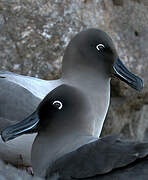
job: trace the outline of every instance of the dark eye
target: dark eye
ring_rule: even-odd
[[[99,51],[105,48],[106,47],[102,44],[98,44],[97,46],[96,44],[96,49]]]
[[[61,102],[57,100],[53,102],[53,105],[60,110],[60,108],[61,110],[63,106],[62,102]]]

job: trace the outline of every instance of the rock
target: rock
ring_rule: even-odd
[[[25,171],[17,169],[16,168],[11,166],[12,165],[6,165],[4,162],[0,161],[0,180],[44,180],[41,178],[37,177],[33,177],[31,176]]]
[[[135,134],[137,137],[137,139],[141,140],[145,139],[143,140],[147,140],[148,134],[148,122],[147,124],[148,120],[148,105],[144,105],[138,115],[137,120],[135,117],[135,120],[139,121],[137,128],[136,126],[136,130]]]
[[[122,6],[123,4],[123,0],[113,0],[113,4],[118,6]]]
[[[8,0],[1,0],[0,7],[0,69],[4,69],[18,73],[38,77],[45,79],[52,79],[60,76],[62,58],[64,50],[71,38],[77,33],[84,29],[92,27],[99,28],[110,34],[115,44],[120,57],[130,70],[144,79],[145,87],[142,93],[138,93],[130,88],[125,84],[115,79],[112,81],[111,106],[104,126],[103,135],[110,133],[121,133],[130,138],[144,139],[147,130],[142,129],[140,124],[146,121],[140,119],[143,112],[143,108],[148,100],[148,77],[147,75],[148,63],[147,59],[148,55],[148,30],[148,11],[147,0],[126,0],[128,1],[116,0],[111,1],[105,0],[49,0],[21,0],[12,0],[11,2]],[[137,126],[144,132],[141,134],[137,131]],[[138,111],[136,108],[138,105]]]
[[[123,138],[127,139],[146,140],[147,140],[148,136],[148,122],[147,124],[148,118],[148,101],[147,99],[148,93],[145,94],[143,94],[143,98],[141,95],[136,98],[135,99],[135,95],[134,95],[130,97],[112,97],[111,101],[111,105],[108,112],[104,126],[102,134],[102,136],[112,133],[116,134],[120,133]]]
[[[147,32],[147,24],[145,20],[143,22],[144,16],[147,20],[148,16],[145,16],[148,11],[147,7],[140,3],[130,1],[126,1],[121,8],[114,6],[114,11],[110,11],[112,15],[110,15],[111,22],[110,27],[114,32],[113,36],[116,43],[120,58],[123,59],[126,65],[130,70],[144,79],[145,88],[141,93],[137,92],[130,88],[125,84],[120,81],[114,80],[112,82],[112,89],[111,96],[112,94],[111,102],[111,106],[108,113],[102,134],[103,135],[110,133],[121,133],[125,138],[129,138],[142,140],[146,138],[147,136],[146,132],[147,124],[143,118],[143,121],[141,115],[143,112],[143,108],[148,101],[148,81],[147,70],[148,66],[147,57],[148,53],[147,46],[148,33]],[[141,123],[145,128],[141,128]],[[108,7],[111,8],[111,6]],[[137,129],[140,128],[140,130]]]
[[[146,6],[148,6],[148,1],[146,0],[132,0],[139,3],[142,3]]]

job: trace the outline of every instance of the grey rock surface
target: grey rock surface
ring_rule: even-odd
[[[143,78],[145,83],[145,87],[142,93],[137,92],[130,88],[125,84],[114,79],[112,82],[111,104],[107,118],[104,127],[102,135],[105,135],[111,133],[121,133],[126,137],[130,138],[143,139],[147,137],[147,116],[148,90],[148,22],[148,10],[147,1],[131,0],[124,1],[108,0],[27,0],[1,0],[0,5],[0,69],[12,71],[18,73],[37,77],[45,79],[54,79],[60,76],[62,58],[64,50],[71,38],[77,33],[84,29],[93,27],[102,29],[110,34],[115,44],[120,57],[130,70]]]
[[[6,165],[4,162],[0,161],[0,180],[44,180],[38,177],[33,176],[35,177],[33,177],[26,172],[27,171],[16,169],[17,168],[10,166],[12,165]]]

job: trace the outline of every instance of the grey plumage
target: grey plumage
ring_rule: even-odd
[[[10,126],[17,123],[17,121],[12,121],[8,119],[0,117],[0,135],[2,131],[2,130],[9,126]]]
[[[124,140],[120,140],[116,135],[112,135],[100,139],[94,142],[87,144],[68,154],[62,157],[53,163],[51,167],[47,170],[46,178],[48,179],[58,172],[59,179],[68,180],[72,179],[105,180],[117,179],[120,180],[140,180],[138,179],[145,180],[148,178],[148,170],[147,172],[148,164],[148,142],[139,143],[141,142],[129,142]]]
[[[21,121],[23,119],[27,116],[33,111],[34,111],[40,102],[40,99],[34,96],[33,94],[23,87],[19,86],[19,85],[9,81],[5,78],[0,78],[0,132],[7,127]],[[1,136],[0,139],[0,159],[1,159],[7,162],[17,165],[21,164],[26,165],[26,166],[31,165],[30,158],[29,148],[31,148],[35,135],[29,135],[28,138],[24,135],[19,139],[9,142],[7,144],[2,141]],[[10,74],[12,73],[7,73]],[[24,153],[26,152],[27,154]]]
[[[0,117],[3,118],[8,119],[6,120],[17,122],[15,121],[20,121],[30,114],[30,113],[34,111],[40,102],[40,99],[34,96],[33,94],[23,87],[18,85],[3,78],[0,78]],[[2,126],[2,121],[1,124]]]
[[[9,83],[10,82],[13,86],[14,84],[14,95],[16,95],[17,89],[18,88],[24,88],[29,91],[28,92],[33,94],[33,95],[41,100],[47,95],[49,91],[50,91],[56,87],[60,84],[59,80],[45,80],[33,77],[21,75],[14,73],[6,71],[0,71],[0,78],[1,82],[5,83],[5,82]],[[25,98],[25,96],[22,90],[22,94]],[[27,96],[26,94],[26,98],[28,98]]]

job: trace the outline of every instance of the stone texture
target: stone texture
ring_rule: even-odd
[[[121,6],[123,5],[124,1],[122,0],[112,0],[114,5]]]
[[[1,161],[0,162],[0,180],[44,180],[38,177],[33,176],[35,177],[33,177],[28,174],[28,173],[23,170],[16,169],[16,168],[6,164]]]
[[[99,28],[109,33],[115,44],[120,57],[130,70],[143,78],[145,83],[145,87],[142,93],[137,92],[130,88],[125,84],[115,79],[112,81],[111,104],[107,118],[104,127],[102,135],[105,135],[109,133],[121,133],[126,137],[130,138],[143,139],[147,137],[147,133],[146,112],[148,100],[148,77],[147,75],[148,63],[147,59],[148,55],[148,11],[147,0],[129,0],[125,1],[107,0],[29,0],[1,0],[0,5],[0,69],[4,69],[18,73],[38,77],[45,79],[52,79],[60,76],[62,58],[64,50],[71,38],[77,33],[84,29],[92,27]]]
[[[143,95],[145,96],[137,96],[135,99],[135,95],[134,95],[130,97],[112,97],[111,101],[111,105],[109,109],[104,126],[104,131],[102,132],[102,136],[104,136],[111,133],[118,134],[118,133],[121,134],[121,137],[128,139],[128,138],[140,140],[146,140],[148,137],[148,128],[147,124],[148,118],[148,101],[147,99],[148,93],[147,93]]]

